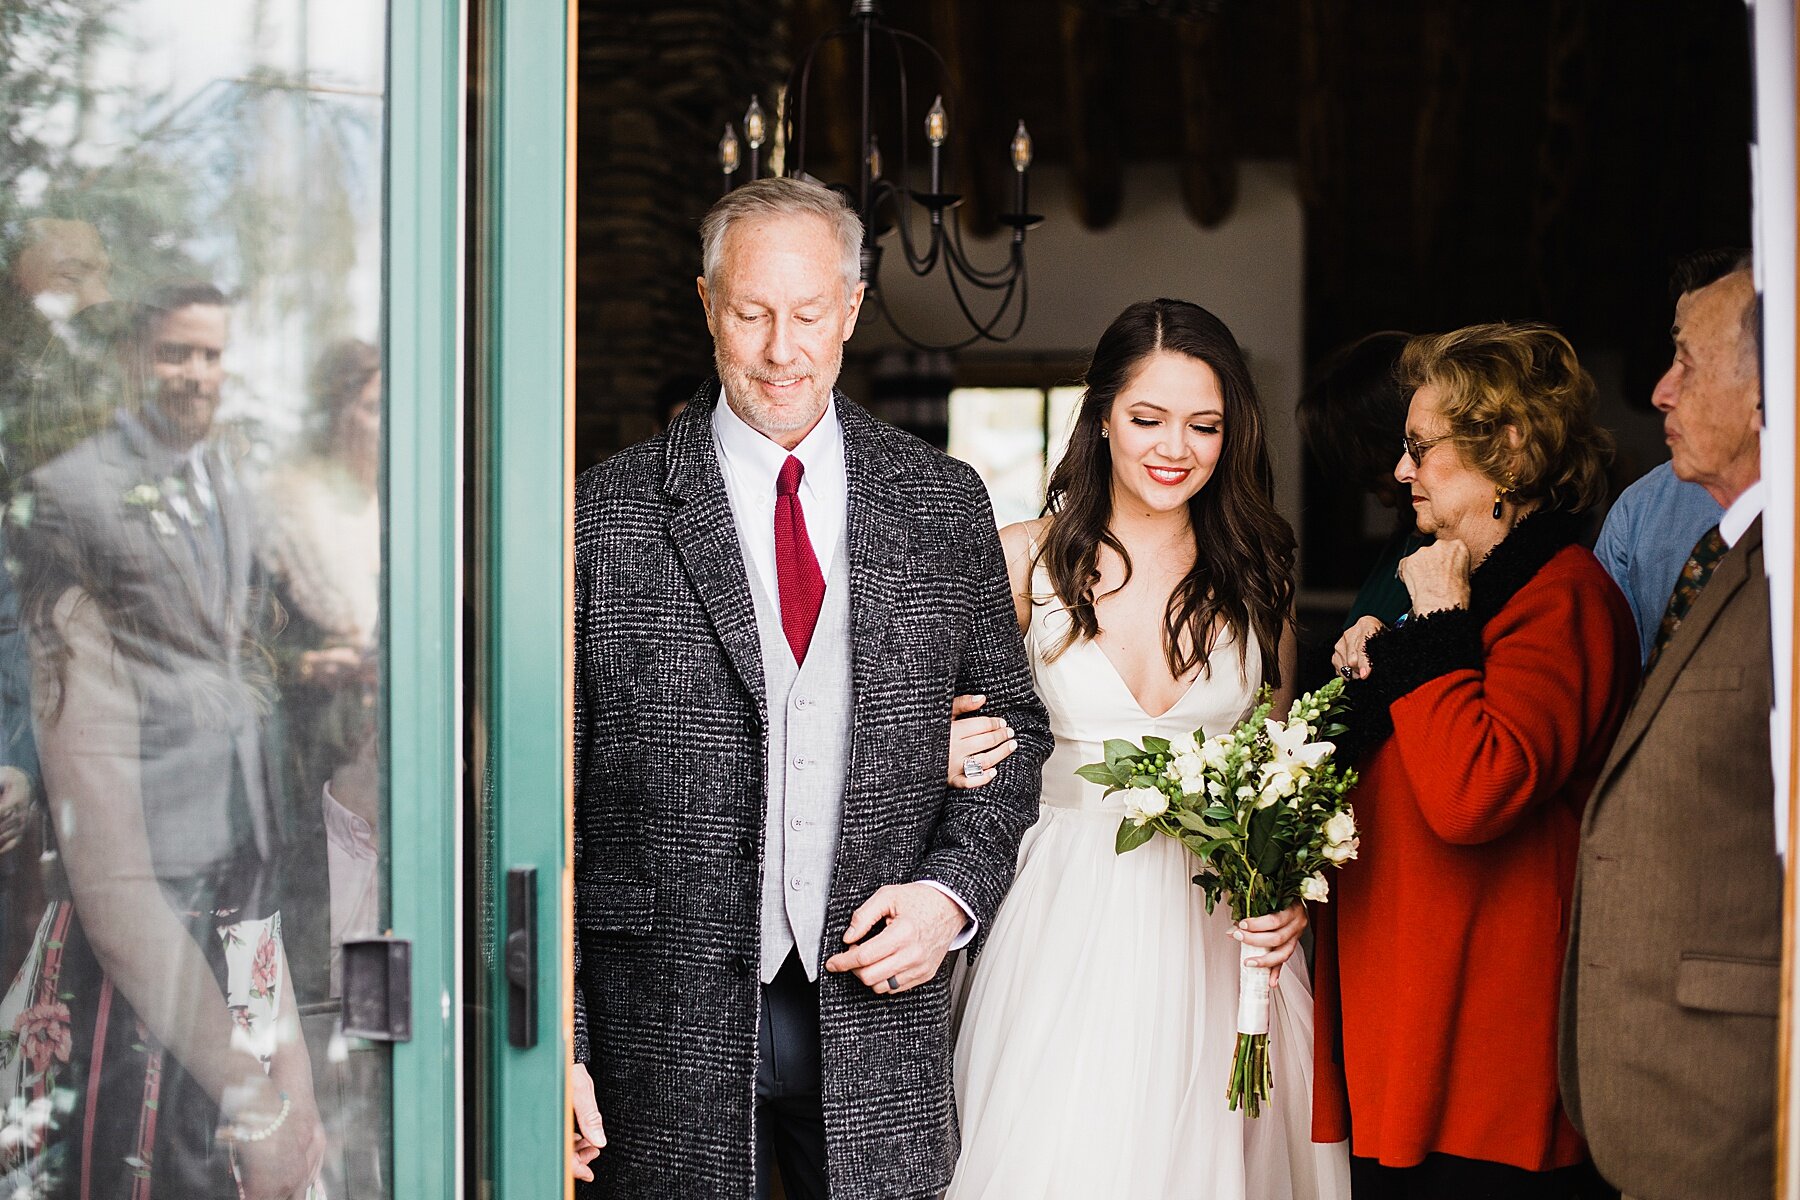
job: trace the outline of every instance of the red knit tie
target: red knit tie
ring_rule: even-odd
[[[796,662],[803,663],[813,634],[826,588],[808,533],[798,493],[804,467],[796,457],[789,456],[780,470],[776,486],[777,496],[774,519],[775,553],[782,624]]]

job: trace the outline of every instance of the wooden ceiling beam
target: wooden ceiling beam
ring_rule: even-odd
[[[1115,20],[1079,0],[1064,0],[1061,6],[1061,43],[1071,179],[1079,220],[1090,230],[1100,230],[1112,225],[1121,212],[1123,191],[1118,85],[1119,50]]]
[[[1238,197],[1238,178],[1225,19],[1218,17],[1192,17],[1176,21],[1178,64],[1183,124],[1181,183],[1184,204],[1188,214],[1204,228],[1214,228],[1230,217]]]

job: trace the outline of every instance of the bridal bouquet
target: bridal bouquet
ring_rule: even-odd
[[[1326,902],[1330,886],[1324,871],[1356,857],[1359,842],[1347,794],[1357,781],[1355,771],[1334,764],[1331,737],[1340,734],[1342,680],[1335,678],[1319,690],[1296,699],[1285,722],[1272,719],[1269,688],[1262,688],[1254,712],[1233,730],[1208,737],[1203,731],[1171,738],[1145,737],[1142,746],[1117,738],[1104,743],[1105,760],[1079,768],[1080,777],[1121,795],[1126,814],[1117,832],[1116,849],[1121,855],[1147,843],[1158,832],[1177,840],[1199,859],[1193,882],[1204,889],[1208,913],[1223,896],[1237,920],[1278,912],[1297,900]],[[1227,1092],[1228,1107],[1258,1117],[1271,1088],[1268,1048],[1270,968],[1241,966],[1236,1050]],[[1257,956],[1262,951],[1245,943],[1240,948],[1240,960]]]

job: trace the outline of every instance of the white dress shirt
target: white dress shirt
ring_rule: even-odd
[[[722,477],[739,539],[768,596],[780,598],[775,550],[774,523],[777,478],[789,455],[799,459],[804,469],[798,495],[808,537],[823,577],[828,577],[846,523],[847,494],[842,427],[832,398],[815,426],[791,452],[752,427],[737,414],[722,391],[711,419]],[[936,881],[920,881],[949,897],[965,914],[966,925],[949,949],[961,949],[972,940],[979,926],[969,905],[951,889]]]
[[[777,477],[790,454],[801,461],[803,472],[798,494],[808,536],[823,577],[828,577],[846,520],[847,496],[842,429],[832,400],[817,424],[791,452],[747,424],[722,397],[714,409],[713,426],[721,472],[740,541],[768,596],[780,597],[775,557],[774,522]]]
[[[1764,510],[1766,502],[1767,487],[1765,482],[1759,478],[1728,507],[1719,522],[1720,535],[1729,547],[1734,547]]]

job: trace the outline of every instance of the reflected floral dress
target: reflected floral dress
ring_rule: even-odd
[[[27,960],[0,1002],[0,1195],[148,1200],[152,1197],[238,1197],[229,1148],[217,1139],[218,1106],[160,1047],[97,961],[71,901],[59,898],[47,905]],[[203,950],[247,1047],[268,1066],[276,1047],[277,1019],[290,985],[283,970],[281,914],[254,915],[259,887],[242,887],[246,872],[230,870],[217,881],[198,880],[165,889]]]

